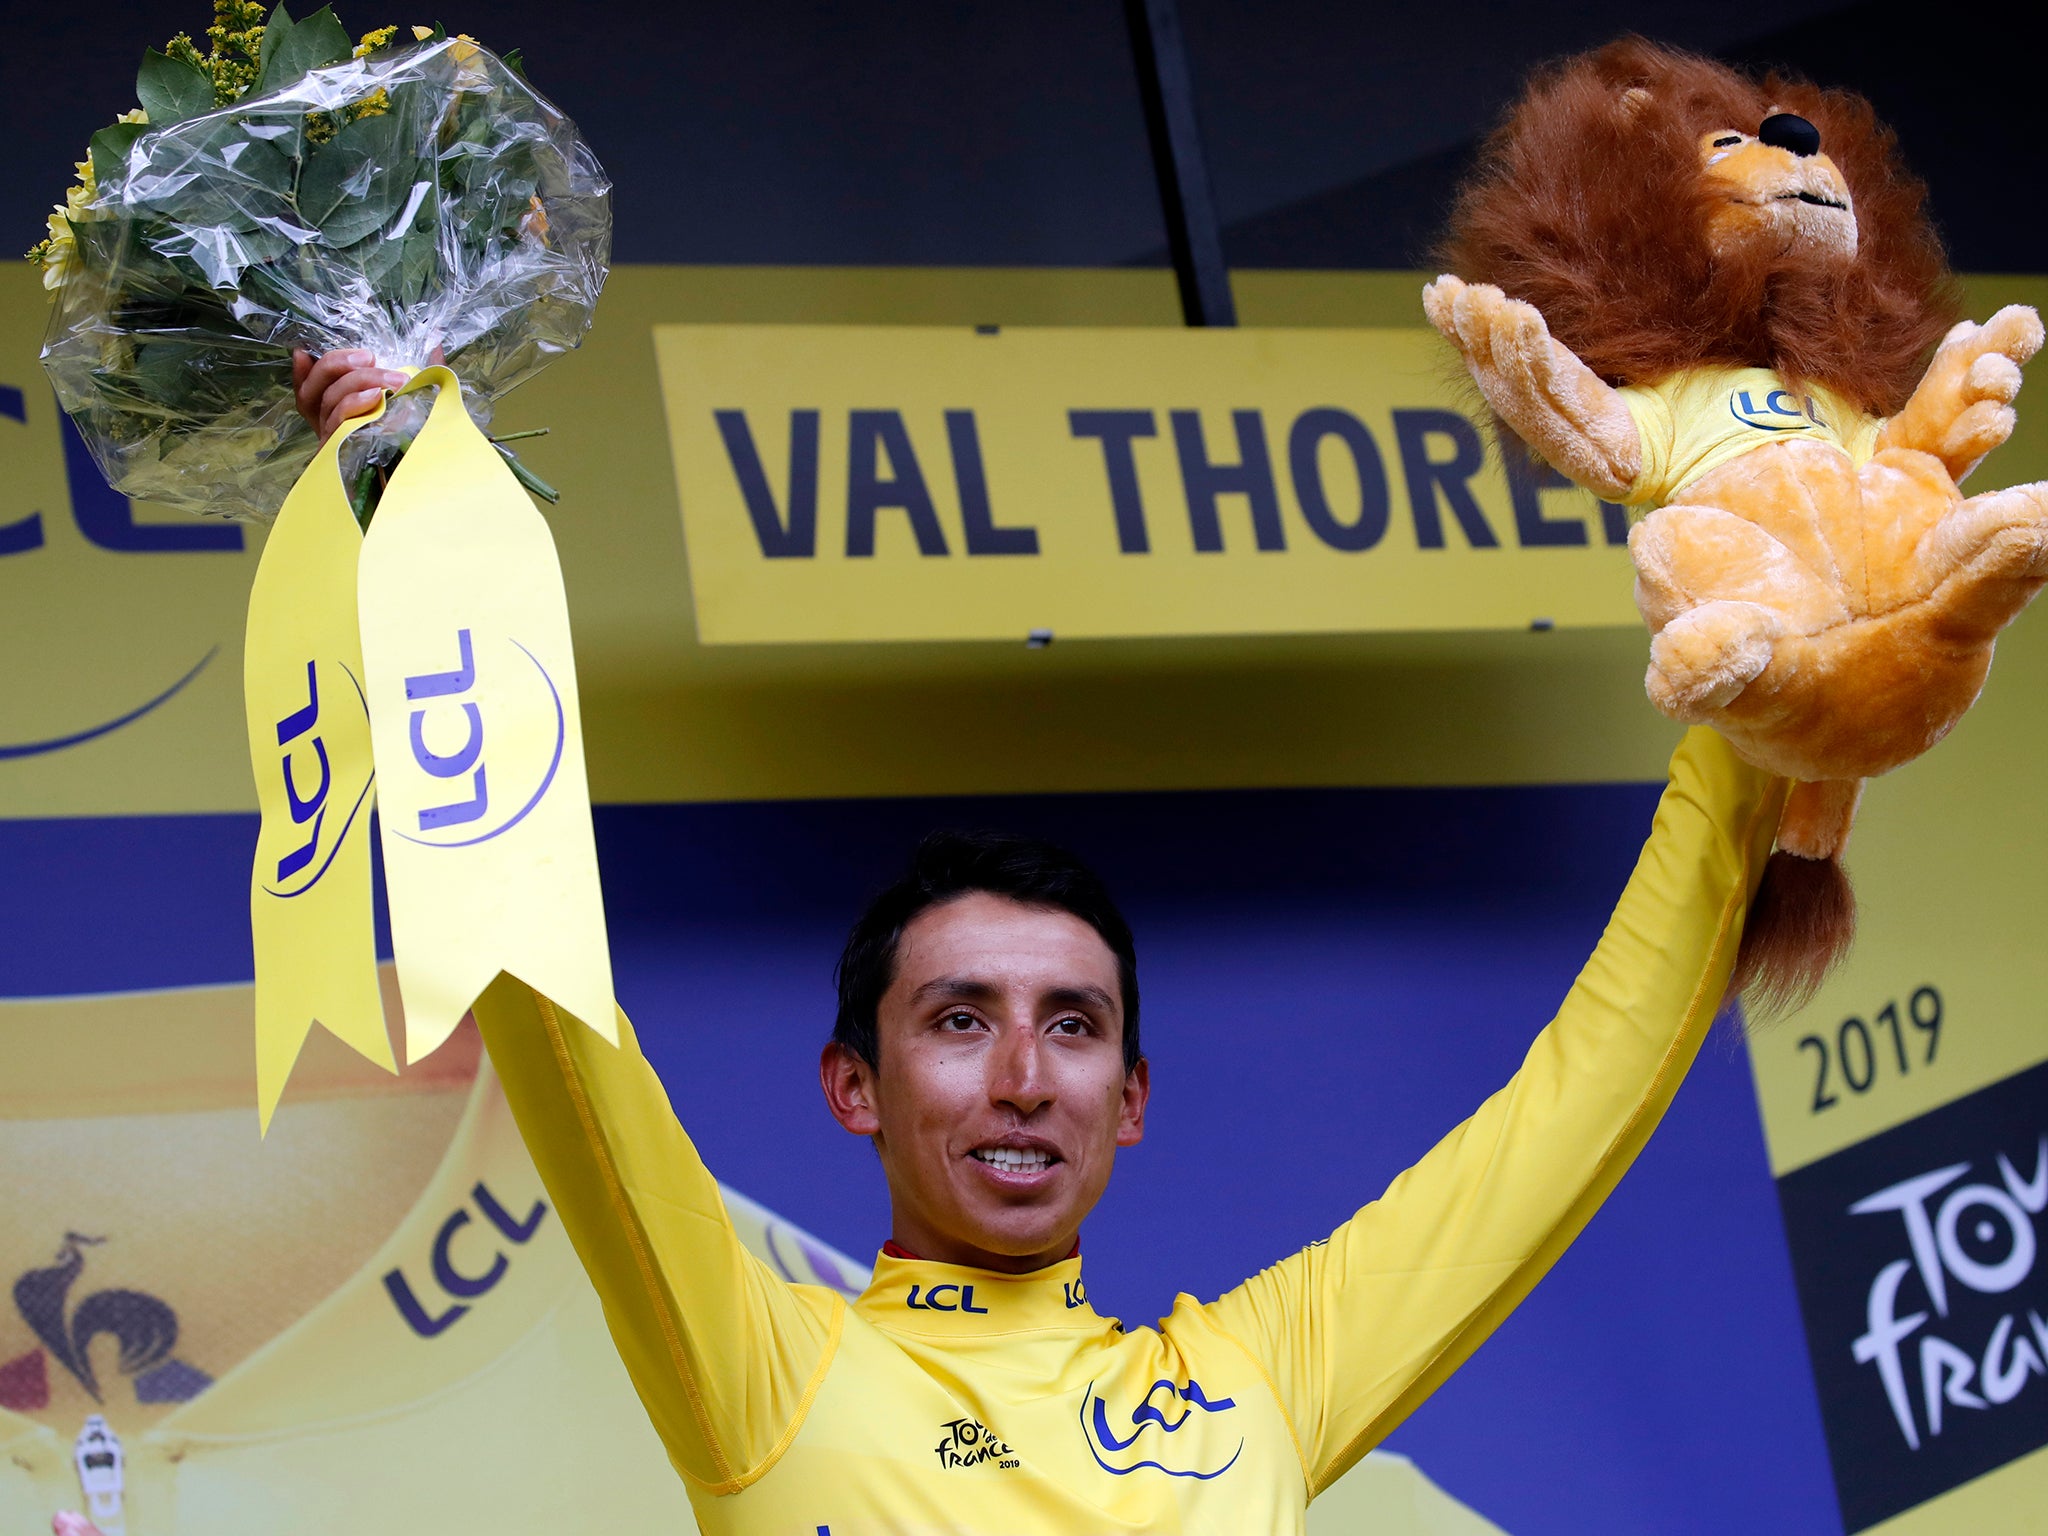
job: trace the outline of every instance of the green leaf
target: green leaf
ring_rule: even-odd
[[[214,85],[207,72],[187,60],[172,58],[151,48],[146,54],[138,74],[136,86],[138,100],[149,115],[151,127],[159,128],[187,120],[212,110],[214,106]]]
[[[77,258],[81,266],[89,271],[112,269],[132,229],[125,220],[79,222],[70,224]]]
[[[246,202],[267,217],[285,211],[271,207],[272,201],[282,202],[289,199],[297,167],[292,155],[276,141],[247,138],[244,146],[232,159],[233,171],[251,188]]]
[[[303,220],[320,229],[328,244],[339,249],[351,246],[382,227],[396,215],[410,192],[419,165],[413,155],[399,152],[402,126],[395,113],[359,119],[343,127],[334,139],[308,156],[299,180],[298,205]]]
[[[90,154],[96,182],[103,186],[119,183],[126,175],[129,151],[146,130],[145,124],[114,124],[95,133],[90,141]]]
[[[351,57],[354,45],[329,6],[298,22],[292,22],[279,6],[264,34],[258,77],[249,94],[253,97],[274,93],[302,79],[310,71],[339,63]],[[282,15],[285,26],[274,36],[270,29]]]
[[[523,49],[515,48],[501,55],[501,62],[522,80],[527,79],[523,57]]]
[[[428,229],[416,231],[407,236],[403,243],[403,256],[399,268],[400,292],[406,305],[416,304],[423,299],[440,268],[440,253],[434,231]]]
[[[156,176],[153,196],[129,198],[130,208],[155,212],[174,224],[190,229],[216,227],[245,232],[267,229],[277,220],[293,216],[290,197],[294,166],[289,157],[270,142],[249,136],[246,124],[225,113],[182,126],[176,133],[144,141]]]
[[[284,2],[280,0],[267,18],[259,45],[258,66],[259,80],[268,73],[271,59],[296,25]],[[253,89],[249,94],[260,94]]]

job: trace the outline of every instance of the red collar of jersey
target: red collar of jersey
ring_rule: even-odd
[[[922,1256],[912,1252],[890,1239],[884,1242],[881,1252],[890,1257],[919,1262],[926,1262]],[[1064,1259],[1072,1259],[1080,1255],[1080,1246],[1078,1236],[1074,1245]]]

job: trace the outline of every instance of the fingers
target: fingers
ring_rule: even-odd
[[[407,375],[375,366],[375,357],[365,350],[332,351],[301,366],[296,355],[294,361],[296,403],[301,414],[313,426],[323,444],[343,421],[374,411],[383,393],[403,387]]]
[[[310,359],[302,373],[295,358],[295,393],[300,411],[314,425],[318,426],[319,404],[331,386],[350,371],[372,367],[376,359],[370,352],[357,350],[335,350]]]
[[[57,1514],[52,1521],[53,1536],[102,1536],[97,1527],[76,1512],[66,1511]]]
[[[1466,285],[1454,275],[1444,274],[1425,286],[1423,293],[1423,303],[1426,315],[1434,326],[1448,339],[1456,342],[1458,338],[1453,317],[1453,304]]]
[[[1658,710],[1684,723],[1702,723],[1729,704],[1771,664],[1774,642],[1784,630],[1778,616],[1771,610],[1752,603],[1720,601],[1694,608],[1667,625],[1652,641],[1650,666],[1646,675],[1646,689]]]
[[[1946,352],[1962,346],[1980,329],[1975,322],[1966,319],[1956,323],[1944,337],[1938,348],[1938,352]]]
[[[2008,404],[2015,399],[2021,387],[2022,375],[2020,363],[2005,352],[1988,352],[1974,360],[1965,378],[1965,397],[1975,400],[1994,400]]]
[[[1965,478],[1985,456],[2006,442],[2017,424],[2014,406],[1994,397],[1979,400],[1963,409],[1942,437],[1940,457],[1958,483]]]
[[[1955,644],[1978,645],[1989,641],[2032,600],[2048,577],[2048,485],[2034,484],[1965,500],[1933,533],[1923,549],[1923,558],[1941,577],[1931,597],[1933,627],[1939,635]]]
[[[2026,305],[2009,305],[1997,312],[1982,328],[1980,343],[1986,351],[2002,354],[2017,364],[2023,364],[2035,355],[2043,345],[2044,333],[2042,323],[2036,311]]]
[[[1452,307],[1452,320],[1460,346],[1476,363],[1491,364],[1495,352],[1493,318],[1505,298],[1500,290],[1489,285],[1462,285]]]
[[[1548,372],[1551,362],[1550,336],[1542,316],[1533,306],[1507,297],[1499,288],[1489,284],[1469,284],[1447,273],[1426,286],[1423,295],[1425,313],[1436,328],[1458,346],[1476,368],[1496,368],[1507,362],[1519,363],[1525,371]]]
[[[323,443],[344,420],[369,413],[376,408],[384,393],[402,388],[406,381],[405,374],[371,367],[352,369],[334,379],[319,397],[317,426]]]
[[[1493,325],[1497,351],[1514,357],[1534,377],[1553,387],[1557,370],[1555,356],[1546,322],[1536,307],[1520,301],[1504,300],[1496,313]]]
[[[2003,574],[2033,577],[2048,574],[2048,484],[2035,483],[1981,495],[1960,502],[1923,540],[1923,559],[1939,580],[1962,567],[1982,562],[1997,545]]]

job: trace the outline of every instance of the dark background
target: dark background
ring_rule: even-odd
[[[396,15],[385,0],[341,0],[349,29],[435,18],[501,49],[523,46],[534,81],[579,121],[617,182],[617,254],[621,261],[742,264],[1078,265],[1165,264],[1165,242],[1119,1],[768,0],[664,6],[479,0]],[[1180,0],[1228,260],[1252,268],[1408,267],[1420,264],[1452,183],[1530,65],[1634,30],[1740,62],[1778,64],[1870,95],[1934,190],[1934,207],[1960,271],[2048,269],[2047,163],[2035,76],[2048,38],[2043,6],[1965,9],[1885,0],[1713,6],[1675,0],[1369,5],[1350,0]],[[141,42],[206,25],[206,0],[144,0],[115,8],[10,4],[0,54],[0,253],[29,246],[91,133],[129,104]]]

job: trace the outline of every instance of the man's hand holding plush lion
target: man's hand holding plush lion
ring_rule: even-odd
[[[1553,467],[1601,497],[1650,509],[1630,535],[1638,603],[1652,635],[1648,694],[1673,719],[1715,725],[1748,760],[1796,780],[1737,974],[1769,1003],[1799,999],[1847,947],[1854,913],[1839,861],[1864,780],[1930,748],[1974,702],[1990,664],[1993,639],[2048,580],[2048,484],[1963,498],[1957,484],[2012,433],[2022,365],[2043,345],[2039,316],[2013,305],[1983,325],[1953,324],[1953,286],[1913,181],[1860,98],[1775,78],[1757,84],[1716,64],[1631,39],[1539,75],[1463,191],[1445,253],[1455,270],[1426,287],[1423,302],[1500,421]]]

